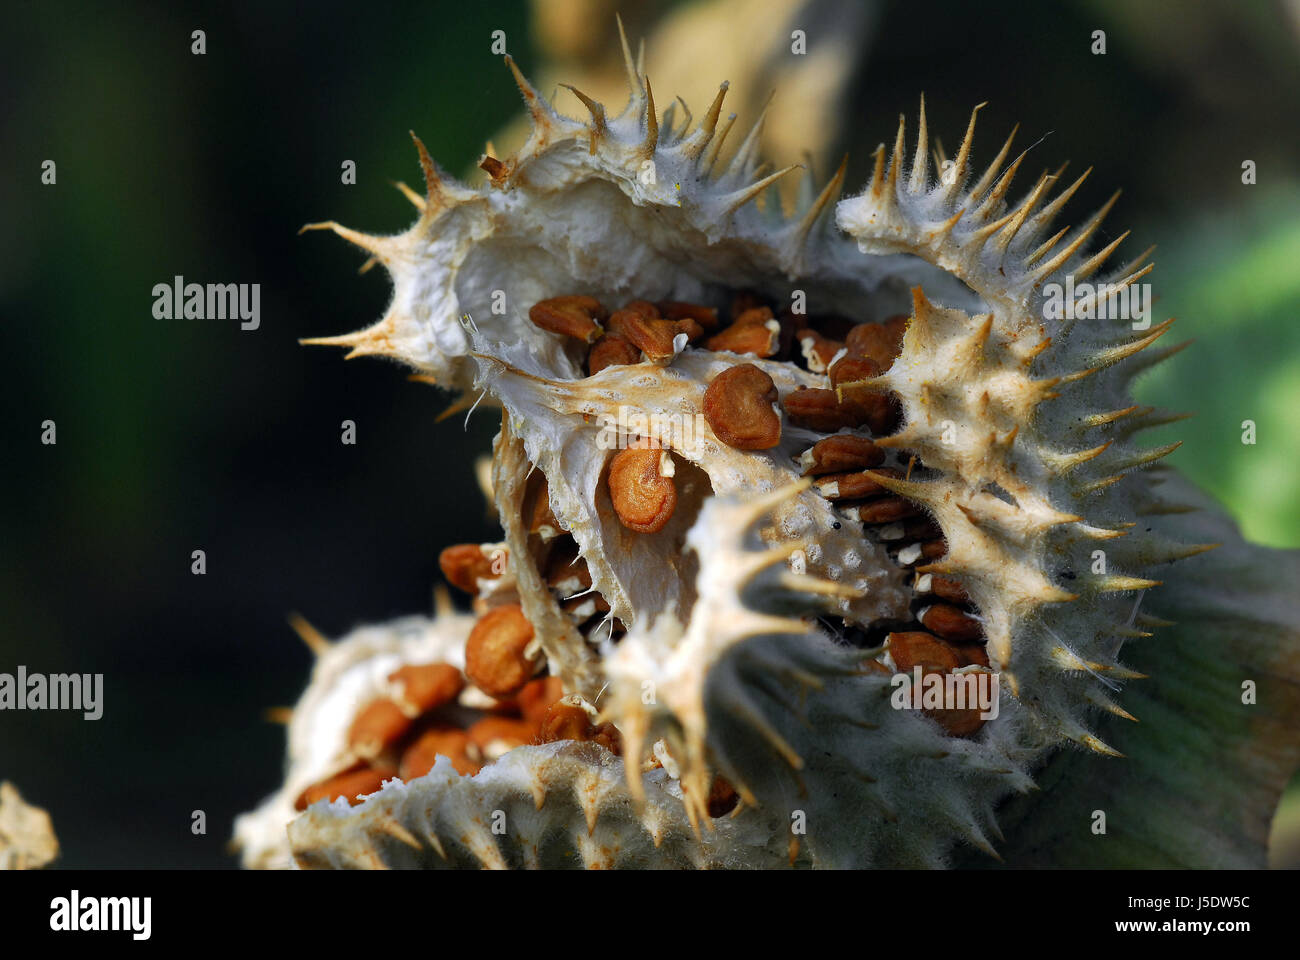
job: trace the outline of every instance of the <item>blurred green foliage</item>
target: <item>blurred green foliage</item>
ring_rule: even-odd
[[[1170,222],[1159,234],[1172,240],[1156,252],[1160,315],[1179,318],[1165,339],[1172,343],[1190,336],[1196,341],[1174,361],[1156,367],[1140,386],[1140,401],[1197,414],[1193,420],[1157,431],[1165,442],[1175,435],[1187,442],[1170,460],[1222,501],[1250,540],[1274,546],[1300,547],[1300,275],[1300,192],[1295,182],[1242,188],[1257,196],[1236,211],[1196,211],[1185,220]],[[1244,421],[1255,422],[1255,445],[1242,444]]]

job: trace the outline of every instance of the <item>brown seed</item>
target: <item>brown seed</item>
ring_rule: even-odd
[[[561,700],[549,707],[543,719],[539,736],[542,742],[553,742],[559,740],[583,740],[592,726],[591,719],[587,712],[581,705]]]
[[[859,518],[863,523],[874,524],[892,523],[922,513],[921,508],[907,499],[897,496],[890,496],[861,505],[859,509]]]
[[[619,451],[611,460],[608,475],[609,494],[615,511],[624,527],[639,533],[656,533],[670,521],[675,509],[677,496],[673,476],[661,474],[662,459],[671,455],[656,446],[630,447]]]
[[[633,346],[644,353],[648,359],[660,364],[675,357],[674,340],[680,329],[676,321],[647,317],[635,310],[625,308],[614,313],[609,320],[610,332],[625,339]]]
[[[956,737],[967,737],[977,732],[983,726],[986,721],[980,717],[980,710],[975,707],[962,710],[928,710],[924,712],[938,722],[949,735]]]
[[[781,326],[775,319],[770,308],[758,307],[744,312],[730,325],[704,342],[707,349],[717,351],[727,351],[740,354],[751,354],[764,358],[774,356],[780,349]]]
[[[719,325],[718,313],[717,309],[698,304],[678,301],[663,301],[658,304],[664,318],[672,320],[680,320],[689,319],[693,320],[706,330],[713,329]]]
[[[859,357],[871,357],[873,349],[877,349],[887,341],[886,332],[882,324],[868,322],[855,324],[848,332],[845,337],[845,343],[852,356]]]
[[[632,305],[628,305],[613,312],[604,325],[607,333],[626,337],[626,327],[632,320],[662,320],[656,307],[653,314],[644,313]]]
[[[686,332],[688,339],[688,343],[694,343],[703,336],[706,331],[705,327],[697,321],[689,317],[674,321],[678,333]]]
[[[517,696],[517,702],[524,719],[535,725],[540,724],[550,707],[564,696],[561,679],[556,676],[546,676],[532,680],[522,688]]]
[[[775,319],[773,312],[769,306],[760,305],[745,310],[738,314],[733,314],[734,318],[731,326],[739,327],[754,326],[763,326]]]
[[[580,705],[562,701],[554,704],[548,709],[543,719],[539,733],[539,742],[554,742],[560,740],[583,740],[591,725],[590,717]]]
[[[858,391],[851,386],[840,389],[841,406],[853,419],[857,425],[866,427],[873,437],[888,436],[896,431],[902,420],[902,410],[895,395],[869,391]]]
[[[592,344],[603,332],[600,323],[607,317],[607,311],[595,298],[584,296],[561,296],[540,301],[530,308],[529,317],[534,324],[545,330],[572,337]]]
[[[635,311],[648,318],[652,318],[657,319],[663,316],[659,306],[652,302],[647,300],[633,300],[624,305],[622,309]],[[678,319],[675,316],[668,319]]]
[[[869,471],[864,471],[860,477],[857,473],[851,478],[834,477],[829,475],[818,478],[815,482],[819,493],[827,499],[847,500],[851,498],[843,496],[832,496],[839,492],[839,487],[826,489],[827,482],[834,480],[841,484],[848,480],[845,489],[862,492],[858,499],[868,500],[888,494],[886,488],[882,486],[876,475],[903,479],[903,472],[897,469],[888,467],[882,467]],[[862,509],[870,504],[864,502],[852,503],[841,502],[837,505],[849,519],[862,522]]]
[[[943,603],[936,603],[928,608],[921,617],[922,624],[944,639],[958,643],[969,643],[977,641],[983,637],[983,629],[980,623],[955,606]]]
[[[924,675],[945,674],[969,663],[967,651],[923,631],[909,631],[888,634],[889,649],[896,666],[901,672],[910,673],[919,665]],[[952,736],[967,736],[977,731],[983,724],[978,709],[928,709],[924,712],[941,725]]]
[[[439,755],[448,757],[457,772],[463,776],[472,776],[478,773],[482,766],[469,754],[470,739],[466,731],[444,726],[424,730],[403,753],[400,766],[400,775],[405,782],[425,775],[433,768]]]
[[[848,407],[840,404],[835,391],[802,387],[786,395],[784,402],[786,415],[792,424],[823,433],[832,433],[846,427],[855,427],[860,423],[857,415]]]
[[[607,367],[615,365],[628,365],[640,363],[642,359],[641,351],[625,338],[616,334],[607,333],[593,344],[589,353],[587,363],[588,374],[592,377]]]
[[[464,679],[459,669],[447,663],[431,663],[422,665],[405,665],[389,674],[388,680],[402,685],[402,694],[398,702],[409,714],[416,715],[428,712],[456,700],[464,686]]]
[[[922,631],[891,632],[887,637],[889,651],[899,672],[910,673],[917,666],[921,667],[924,673],[945,673],[960,666],[960,661],[952,646],[932,634]]]
[[[954,603],[969,603],[970,599],[964,587],[957,580],[937,575],[931,575],[931,590],[936,596]]]
[[[851,434],[837,434],[819,441],[800,456],[801,475],[812,476],[864,469],[880,465],[885,460],[885,452],[865,437]]]
[[[610,317],[609,329],[631,341],[649,356],[671,356],[672,341],[679,333],[687,333],[688,342],[693,342],[703,335],[705,329],[704,325],[688,313],[663,318],[656,305],[647,301],[634,301]]]
[[[474,744],[486,759],[496,759],[503,753],[515,747],[530,743],[534,740],[537,734],[537,726],[527,720],[496,716],[487,716],[477,721],[466,730],[469,741]]]
[[[827,371],[833,388],[843,403],[860,405],[864,422],[876,407],[892,395],[873,386],[870,382],[880,375],[880,367],[870,358],[858,356],[846,356],[833,363]]]
[[[880,366],[873,360],[867,357],[847,355],[828,367],[828,372],[833,388],[840,388],[848,384],[856,384],[860,381],[868,380],[880,376]]]
[[[439,556],[439,566],[448,581],[461,590],[471,594],[478,594],[478,579],[494,579],[500,576],[504,571],[505,550],[496,558],[484,552],[479,545],[471,544],[459,544],[444,549]]]
[[[493,715],[519,717],[521,713],[517,699],[517,695],[511,697],[497,698],[492,698],[493,702],[490,706],[484,708]]]
[[[886,493],[885,489],[871,473],[864,471],[825,475],[815,481],[815,489],[825,499],[834,501],[872,497]],[[864,520],[867,504],[857,506],[858,519]]]
[[[744,450],[759,450],[770,449],[779,443],[781,435],[781,421],[773,406],[778,394],[774,383],[769,375],[752,364],[738,364],[718,374],[707,387],[703,400],[703,412],[707,422],[719,440],[734,448]]]
[[[844,348],[844,343],[827,338],[812,328],[798,329],[795,335],[800,343],[802,354],[810,371],[818,373],[826,372],[832,360],[838,352]]]
[[[907,327],[908,317],[901,315],[896,315],[882,324],[874,323],[858,324],[850,330],[845,339],[846,346],[852,354],[870,357],[884,370],[891,366],[901,351],[903,335]]]
[[[886,319],[883,324],[891,339],[888,342],[893,349],[891,361],[897,358],[901,351],[906,332],[912,319],[906,314],[896,314]]]
[[[378,698],[368,703],[355,717],[348,733],[348,744],[354,754],[364,759],[372,759],[391,747],[408,732],[412,724],[412,720],[395,701],[387,698]]]
[[[989,668],[990,663],[985,646],[976,642],[970,644],[954,644],[953,648],[960,660],[962,666],[977,665]]]
[[[843,407],[851,411],[859,423],[868,426],[874,436],[883,436],[894,432],[901,421],[902,411],[897,399],[893,394],[873,388],[866,382],[880,374],[880,368],[874,360],[865,357],[845,356],[830,367],[829,376]]]
[[[343,796],[352,806],[362,803],[358,796],[371,794],[381,789],[383,782],[400,776],[398,770],[390,766],[359,766],[307,787],[295,800],[295,809],[300,811],[321,800],[331,801]]]
[[[976,703],[963,709],[925,709],[924,713],[936,721],[949,735],[957,737],[967,737],[977,732],[986,722],[980,715],[981,711]],[[972,695],[977,694],[970,686],[971,681],[965,678],[972,675],[968,673],[963,675],[961,682],[966,694],[966,703],[971,704]],[[987,657],[983,656],[983,666],[987,666]],[[977,679],[974,683],[979,684],[981,680]]]
[[[706,348],[714,351],[757,356],[761,358],[772,358],[779,352],[780,342],[780,327],[774,328],[750,325],[741,327],[735,326],[729,327],[708,339],[705,344]]]
[[[585,708],[568,700],[561,700],[549,708],[542,722],[538,736],[538,743],[546,743],[564,740],[572,740],[598,743],[615,754],[621,753],[621,738],[615,726],[609,723],[593,724]]]
[[[466,646],[466,673],[472,682],[484,692],[495,697],[507,697],[517,693],[533,676],[535,661],[525,656],[525,651],[533,639],[534,631],[518,603],[493,607],[479,619],[471,631]]]

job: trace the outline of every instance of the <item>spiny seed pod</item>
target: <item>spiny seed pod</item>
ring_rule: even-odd
[[[1142,842],[1170,862],[1246,864],[1257,858],[1262,806],[1300,753],[1285,711],[1298,709],[1294,616],[1241,561],[1248,549],[1219,521],[1186,521],[1194,496],[1156,462],[1172,448],[1140,449],[1134,435],[1171,417],[1131,402],[1132,379],[1178,348],[1152,349],[1170,323],[1135,333],[1126,323],[1057,320],[1046,304],[1052,284],[1092,278],[1123,292],[1152,271],[1144,255],[1115,271],[1108,264],[1120,241],[1090,247],[1114,201],[1072,231],[1051,226],[1076,188],[1045,175],[1014,200],[1010,139],[985,170],[974,168],[975,113],[944,176],[935,177],[923,103],[912,149],[903,122],[863,191],[839,202],[845,166],[789,216],[758,198],[797,167],[760,173],[756,127],[723,163],[725,84],[696,124],[661,124],[651,83],[626,56],[630,101],[616,117],[580,93],[589,121],[563,116],[512,68],[533,122],[529,141],[478,189],[452,182],[416,143],[427,186],[415,225],[398,236],[371,236],[325,223],[387,266],[396,288],[388,314],[372,328],[319,341],[391,357],[500,409],[491,483],[510,569],[488,580],[473,555],[447,569],[453,583],[477,590],[478,625],[448,614],[429,624],[355,635],[325,652],[291,727],[287,786],[238,828],[249,864],[317,866],[935,866],[975,851],[1030,861],[1040,850],[1070,849],[1084,829],[1009,806],[1004,835],[994,813],[1050,762],[1077,809],[1122,808],[1148,827],[1162,803],[1174,803],[1183,762],[1267,771],[1269,787],[1243,807],[1243,826],[1186,843],[1152,828]],[[315,802],[294,821],[291,799],[358,762],[348,731],[381,698],[398,663],[466,665],[461,718],[437,710],[365,742],[371,765],[427,742],[433,751],[360,804]],[[997,693],[997,713],[944,703],[921,711],[892,704],[893,681],[906,670]],[[1183,665],[1130,688],[1162,654],[1125,646],[1186,607],[1232,612],[1233,629],[1209,636],[1204,611],[1176,634]],[[1170,760],[1159,739],[1114,729],[1118,694],[1202,730]],[[1274,683],[1271,702],[1206,733],[1205,699],[1230,712],[1242,663]],[[486,717],[505,713],[515,736],[493,738]],[[1295,577],[1296,559],[1277,555],[1267,565]],[[1190,557],[1230,541],[1229,560]],[[812,309],[806,317],[787,310],[796,288]],[[671,479],[648,468],[664,454],[675,465]],[[530,270],[517,269],[521,249],[539,252]],[[504,293],[506,313],[491,310],[489,291]],[[581,557],[586,580],[563,574]]]
[[[704,394],[702,407],[704,416],[714,433],[723,443],[740,450],[766,450],[775,447],[781,439],[781,420],[772,408],[778,392],[771,376],[751,364],[742,364],[725,369],[713,378]]]

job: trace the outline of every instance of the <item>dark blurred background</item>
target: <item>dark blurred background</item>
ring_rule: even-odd
[[[491,412],[434,423],[448,399],[391,364],[298,345],[297,337],[348,332],[380,317],[389,293],[383,269],[356,276],[363,254],[329,235],[295,236],[301,223],[329,218],[376,233],[404,230],[414,215],[389,180],[421,180],[406,130],[415,129],[446,170],[470,173],[489,137],[506,144],[521,102],[509,73],[489,48],[498,29],[527,74],[608,75],[612,11],[621,10],[632,34],[672,44],[672,23],[713,7],[719,49],[733,42],[726,22],[767,30],[788,51],[790,29],[807,26],[810,56],[825,36],[853,40],[837,128],[823,124],[812,147],[819,161],[850,150],[850,189],[865,183],[872,151],[925,91],[931,128],[954,153],[973,103],[986,99],[975,158],[987,162],[1017,119],[1022,147],[1038,141],[1023,180],[1072,159],[1071,174],[1096,166],[1065,218],[1076,224],[1120,185],[1126,190],[1101,239],[1132,229],[1128,256],[1157,241],[1156,317],[1179,316],[1170,342],[1195,335],[1194,348],[1143,383],[1143,401],[1198,411],[1173,462],[1221,498],[1255,541],[1300,546],[1300,503],[1293,471],[1300,452],[1300,7],[1284,2],[899,2],[708,0],[701,3],[499,0],[495,3],[241,3],[213,5],[11,3],[1,40],[0,315],[12,334],[0,362],[5,407],[0,438],[0,671],[104,673],[104,717],[91,723],[72,713],[0,713],[0,774],[53,816],[65,866],[234,866],[225,848],[233,820],[278,784],[284,731],[264,720],[265,708],[293,703],[306,681],[311,657],[284,622],[295,609],[332,637],[359,623],[428,610],[441,545],[497,538],[471,470],[497,428]],[[261,283],[261,329],[243,333],[235,320],[154,320],[152,288],[177,274],[196,282]],[[724,79],[707,60],[690,75],[655,77],[655,91]],[[192,550],[207,551],[207,575],[190,575]],[[1258,444],[1239,443],[1243,419],[1257,421]],[[340,444],[341,420],[357,422],[357,445]],[[43,420],[57,421],[57,446],[40,444]],[[192,835],[190,814],[206,810],[208,834]],[[342,161],[356,161],[357,185],[340,183]],[[1242,161],[1256,161],[1258,184],[1241,184]],[[57,161],[57,184],[40,183],[44,160]],[[191,54],[192,30],[206,31],[206,54]],[[1092,55],[1092,31],[1106,31],[1107,54]]]

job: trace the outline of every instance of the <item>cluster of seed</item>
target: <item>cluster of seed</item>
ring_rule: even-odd
[[[622,753],[621,736],[613,723],[598,722],[596,708],[576,694],[565,695],[561,678],[548,674],[531,626],[518,603],[508,602],[483,608],[466,642],[464,672],[449,663],[405,664],[387,677],[394,694],[373,698],[356,713],[346,738],[352,763],[343,770],[308,787],[297,798],[295,808],[302,811],[317,801],[344,798],[353,806],[393,778],[408,781],[429,773],[439,756],[446,756],[460,775],[472,776],[516,746],[573,740],[596,743],[616,756]],[[532,537],[544,544],[546,579],[568,616],[590,636],[610,609],[600,594],[591,591],[591,577],[572,537],[562,531],[551,512],[543,478],[535,483],[526,505]],[[500,561],[478,544],[462,544],[443,549],[438,562],[449,583],[478,597],[484,582],[500,577]],[[734,809],[738,798],[729,784],[717,777],[709,801],[711,815],[720,816]],[[674,764],[662,742],[642,771]],[[622,625],[610,620],[620,636]]]
[[[716,308],[693,303],[634,300],[612,312],[591,296],[562,296],[535,303],[528,316],[538,327],[587,344],[586,370],[591,377],[612,365],[646,363],[667,365],[685,349],[703,349],[790,363],[827,379],[825,388],[800,387],[781,398],[772,378],[754,363],[732,365],[708,383],[701,411],[718,440],[738,450],[767,451],[779,445],[785,423],[826,435],[798,456],[797,467],[846,522],[860,523],[864,536],[880,541],[896,564],[913,572],[912,618],[904,622],[855,624],[827,616],[822,622],[842,643],[884,650],[866,663],[869,669],[910,673],[919,665],[925,675],[989,668],[981,622],[962,584],[926,568],[948,552],[943,532],[920,504],[887,490],[881,479],[920,479],[929,472],[914,454],[889,442],[902,423],[901,403],[874,380],[897,359],[910,318],[900,314],[880,323],[860,323],[838,316],[799,316],[788,310],[777,313],[755,293],[742,292],[733,296],[725,323]],[[606,476],[611,502],[622,525],[635,533],[654,534],[667,525],[676,503],[672,455],[651,438],[639,438],[612,456]],[[952,736],[970,736],[984,724],[975,709],[928,712]],[[587,594],[594,613],[609,611],[597,594]],[[616,639],[623,630],[619,623],[610,635]]]
[[[617,753],[617,731],[612,725],[593,723],[594,710],[575,696],[565,696],[559,678],[545,674],[532,628],[518,603],[503,603],[484,609],[466,641],[464,672],[445,662],[403,665],[387,677],[394,694],[373,699],[359,709],[348,731],[347,744],[352,766],[304,790],[295,803],[300,811],[318,800],[344,797],[355,805],[359,797],[377,791],[386,780],[397,778],[406,781],[425,775],[440,756],[446,756],[460,775],[471,776],[509,750],[521,745],[574,739],[596,741]],[[440,567],[451,584],[477,596],[482,581],[497,579],[504,567],[479,545],[465,544],[446,548],[439,557]],[[586,568],[573,551],[571,566],[580,579]],[[557,563],[555,569],[556,582],[569,582]]]

